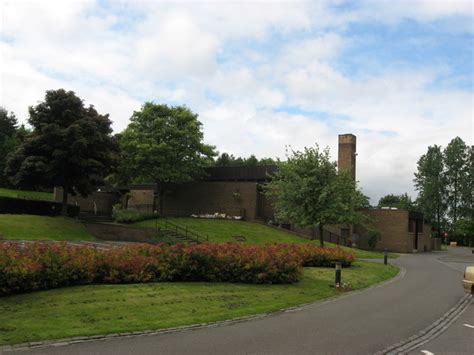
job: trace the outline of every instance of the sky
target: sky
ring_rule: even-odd
[[[132,114],[148,101],[173,105],[185,105],[198,114],[203,126],[205,142],[216,146],[217,150],[238,156],[277,157],[284,159],[286,145],[297,151],[306,146],[330,147],[332,159],[337,160],[337,142],[339,134],[351,133],[357,136],[357,179],[364,193],[376,204],[382,195],[407,193],[415,198],[413,179],[417,161],[431,144],[446,146],[457,135],[469,145],[473,145],[474,75],[474,6],[472,0],[458,0],[262,1],[115,1],[95,0],[43,1],[0,0],[0,105],[15,113],[21,123],[27,123],[28,107],[42,101],[46,90],[62,88],[73,91],[102,114],[109,113],[116,133],[125,129]]]

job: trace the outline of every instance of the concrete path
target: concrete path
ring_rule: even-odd
[[[30,354],[207,354],[373,354],[395,343],[412,336],[432,323],[457,303],[464,294],[461,285],[462,274],[461,270],[471,259],[466,257],[471,250],[457,249],[446,252],[441,252],[401,256],[393,262],[406,269],[405,276],[387,284],[327,302],[320,302],[297,310],[250,321],[212,328],[205,328],[158,335],[124,338],[71,345],[66,347],[55,347],[25,351]],[[447,257],[443,262],[437,259]]]

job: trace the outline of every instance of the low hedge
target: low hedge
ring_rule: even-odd
[[[61,214],[62,203],[58,202],[39,200],[35,200],[5,197],[0,197],[0,214],[29,214],[34,215],[57,216]],[[70,217],[74,217],[79,214],[80,210],[79,206],[68,205],[67,212]]]
[[[129,208],[131,209],[114,209],[113,213],[113,217],[116,222],[121,223],[129,224],[151,219],[158,218],[158,215],[148,212],[141,212],[135,209]]]
[[[343,251],[339,248],[319,248],[312,246],[296,246],[281,244],[258,246],[248,246],[234,243],[218,244],[205,243],[188,246],[184,245],[169,246],[165,244],[155,245],[140,244],[131,246],[117,247],[106,250],[98,249],[91,246],[72,246],[65,243],[44,243],[38,242],[22,246],[15,243],[0,243],[0,296],[72,285],[99,284],[138,283],[168,281],[193,281],[232,282],[258,284],[267,283],[293,283],[299,280],[302,266],[328,266],[338,257],[345,257],[351,260],[351,254]]]

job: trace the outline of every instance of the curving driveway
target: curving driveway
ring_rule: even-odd
[[[296,310],[249,321],[220,326],[157,335],[132,337],[70,345],[65,347],[53,347],[23,351],[28,354],[159,354],[336,354],[372,354],[415,334],[435,321],[457,303],[464,294],[461,287],[462,271],[467,263],[474,264],[474,256],[469,249],[451,249],[447,252],[436,252],[401,256],[393,262],[403,267],[406,271],[405,275],[385,284],[330,301],[317,303]]]

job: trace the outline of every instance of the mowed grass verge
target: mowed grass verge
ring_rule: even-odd
[[[289,285],[256,285],[221,283],[189,282],[116,285],[98,285],[73,287],[0,298],[0,345],[69,337],[159,329],[222,320],[274,311],[319,300],[341,294],[334,287],[334,270],[330,268],[305,268],[301,282]],[[350,284],[354,290],[361,289],[394,277],[399,272],[397,267],[365,262],[355,262],[352,267],[343,270],[343,281]]]
[[[0,188],[0,197],[6,197],[26,199],[45,200],[52,201],[54,196],[53,197],[53,193],[33,191],[16,190],[12,189]]]
[[[83,224],[73,218],[63,217],[56,217],[29,215],[0,214],[0,239],[9,240],[93,240],[95,239],[86,229]]]
[[[235,237],[245,237],[245,244],[251,244],[284,243],[312,243],[319,244],[319,240],[309,240],[276,228],[253,222],[230,220],[208,219],[186,218],[169,218],[168,220],[174,224],[182,227],[186,227],[204,237],[208,236],[210,242],[236,242]],[[379,252],[367,251],[359,249],[343,248],[354,252],[357,258],[365,258],[369,259],[378,258],[382,258],[383,254]],[[156,219],[138,222],[132,225],[134,226],[148,227],[155,228]],[[158,218],[158,225],[164,228],[166,221],[164,218]],[[325,245],[334,247],[335,244],[325,242]],[[396,257],[396,254],[391,254],[390,257]]]

